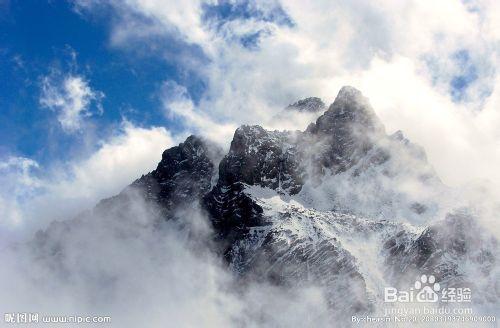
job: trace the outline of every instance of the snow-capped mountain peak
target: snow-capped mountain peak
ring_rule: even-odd
[[[187,221],[185,208],[198,208],[207,215],[213,231],[214,251],[227,262],[229,268],[242,280],[251,279],[281,286],[319,286],[323,291],[331,309],[337,313],[364,313],[375,311],[382,300],[383,286],[404,284],[408,276],[420,271],[433,274],[445,285],[474,280],[466,279],[468,272],[457,270],[457,263],[464,263],[473,268],[470,272],[483,272],[484,285],[476,286],[478,291],[488,291],[476,297],[487,303],[500,293],[491,288],[499,278],[497,241],[474,222],[474,216],[466,213],[448,215],[443,222],[444,212],[448,210],[439,200],[448,190],[441,182],[428,162],[423,149],[412,143],[399,131],[389,136],[365,97],[353,87],[343,87],[335,100],[321,116],[304,131],[268,131],[259,126],[241,126],[235,132],[229,151],[223,157],[220,148],[192,135],[183,143],[164,152],[157,169],[140,178],[120,194],[100,203],[96,210],[106,213],[116,207],[126,216],[126,205],[133,195],[140,194],[156,211],[156,224],[170,220]],[[56,224],[38,235],[35,247],[42,252],[50,245],[58,245],[60,225]],[[68,234],[73,231],[70,220],[62,223]],[[85,223],[85,217],[79,217],[79,225]],[[64,254],[64,249],[58,246],[58,254]]]

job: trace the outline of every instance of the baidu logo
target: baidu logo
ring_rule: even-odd
[[[424,303],[449,302],[471,302],[471,288],[442,288],[436,280],[435,275],[428,275],[423,274],[417,279],[409,290],[399,290],[393,287],[386,287],[384,290],[384,301],[390,303],[396,302],[407,303],[415,302]]]
[[[440,290],[440,285],[436,281],[435,277],[431,274],[428,278],[426,275],[422,275],[419,280],[414,283],[415,290],[418,291],[416,295],[416,302],[437,302],[439,299],[439,295],[437,294]]]

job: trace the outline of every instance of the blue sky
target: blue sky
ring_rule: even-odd
[[[0,0],[0,185],[0,209],[13,222],[20,222],[45,208],[44,216],[54,218],[53,205],[68,204],[67,214],[87,208],[103,197],[111,196],[139,176],[154,168],[163,150],[180,142],[189,134],[198,134],[227,147],[235,128],[242,124],[258,124],[270,129],[304,129],[314,118],[293,114],[282,115],[283,108],[301,98],[317,95],[329,104],[343,85],[354,85],[367,96],[389,133],[400,129],[414,142],[424,147],[431,162],[446,183],[459,184],[471,179],[500,180],[500,138],[498,134],[500,99],[497,69],[500,58],[500,23],[496,16],[500,9],[496,2],[448,0],[436,5],[431,2],[411,1],[407,2],[318,0],[308,2],[289,0],[226,0],[220,1],[106,0],[30,1]]]
[[[164,81],[171,80],[181,83],[186,88],[190,98],[195,102],[205,90],[204,80],[196,71],[188,69],[179,63],[174,53],[193,58],[201,62],[208,61],[200,48],[169,34],[150,36],[147,41],[136,42],[132,48],[113,47],[110,43],[112,24],[119,19],[110,6],[101,6],[98,13],[87,15],[81,13],[75,3],[62,1],[3,1],[0,16],[0,109],[0,148],[3,154],[28,157],[46,165],[52,160],[64,161],[72,157],[90,152],[98,146],[98,141],[108,136],[125,119],[136,125],[146,127],[160,125],[175,133],[183,130],[182,122],[173,116],[165,117],[158,94]],[[88,82],[89,87],[102,93],[104,97],[100,101],[103,110],[100,114],[91,108],[97,104],[89,104],[89,111],[94,113],[88,118],[85,132],[67,133],[56,123],[57,112],[41,108],[41,80],[55,70],[61,75],[68,74],[80,76]],[[257,17],[264,21],[277,21],[281,24],[292,26],[292,22],[282,10],[265,14],[243,3],[239,4],[221,3],[217,5],[204,5],[203,20],[208,24],[216,24],[238,18],[248,18]],[[238,40],[248,49],[255,47],[259,37],[266,30],[259,30],[242,36]],[[137,17],[144,24],[153,24],[144,17]]]
[[[114,22],[120,19],[111,6],[100,6],[99,11],[91,14],[83,13],[75,3],[62,1],[3,1],[0,16],[0,109],[0,136],[1,140],[0,149],[3,154],[29,157],[44,165],[53,159],[66,160],[77,153],[82,154],[82,147],[88,148],[84,153],[94,150],[98,140],[104,138],[125,119],[139,126],[163,126],[175,133],[183,130],[182,121],[173,116],[165,117],[158,94],[164,81],[172,80],[182,84],[195,104],[204,92],[207,83],[201,74],[182,65],[172,53],[178,53],[206,63],[210,62],[200,47],[170,34],[148,36],[147,41],[134,42],[134,46],[126,48],[111,45],[110,40]],[[54,69],[64,74],[73,74],[83,77],[92,89],[104,93],[99,105],[104,109],[101,114],[95,113],[88,118],[87,132],[83,138],[82,133],[65,133],[55,122],[56,112],[41,108],[40,101],[41,78],[50,74]],[[237,19],[273,22],[280,26],[294,27],[294,21],[280,6],[275,10],[265,12],[257,9],[248,2],[243,1],[234,3],[204,4],[201,20],[218,31],[227,23]],[[467,50],[461,49],[450,56],[461,69],[449,81],[449,91],[453,100],[458,102],[464,99],[468,86],[478,78],[478,71]],[[258,49],[258,39],[272,32],[264,27],[238,36],[238,42],[250,51]],[[152,25],[148,18],[139,17],[143,24]],[[430,61],[429,67],[433,69],[440,63]]]
[[[64,133],[55,120],[55,112],[42,109],[39,103],[40,92],[40,79],[54,69],[66,72],[71,71],[88,79],[92,88],[103,92],[105,96],[102,101],[103,113],[89,118],[95,126],[96,138],[103,138],[112,126],[119,124],[123,117],[141,125],[164,125],[175,130],[175,124],[166,119],[159,110],[159,103],[155,93],[164,79],[176,79],[180,74],[176,67],[163,60],[159,60],[154,54],[139,56],[108,47],[109,29],[108,20],[100,17],[88,18],[75,12],[73,5],[62,1],[53,2],[37,1],[13,1],[4,5],[0,18],[0,108],[0,134],[2,152],[33,158],[40,162],[45,163],[55,157],[64,160],[72,155],[71,147],[80,147],[83,142],[81,133],[71,134]],[[72,53],[76,53],[76,59],[72,60]]]

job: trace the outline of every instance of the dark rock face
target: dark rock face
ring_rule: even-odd
[[[230,255],[228,251],[233,243],[249,231],[250,227],[265,225],[265,220],[262,215],[263,209],[253,201],[248,195],[244,193],[244,184],[240,183],[235,183],[228,186],[218,185],[209,193],[204,197],[204,205],[211,217],[212,221],[218,240],[221,244],[225,256],[230,260]]]
[[[288,132],[270,132],[265,130],[259,126],[242,126],[236,130],[228,155],[222,160],[219,170],[219,184],[227,186],[239,182],[251,185],[258,185],[277,190],[285,190],[295,194],[299,188],[300,190],[302,172],[299,167],[299,160],[296,148],[292,142],[293,134]]]
[[[296,102],[288,106],[287,107],[288,110],[295,110],[301,112],[318,112],[324,110],[326,107],[324,103],[320,98],[316,97],[310,97],[303,99]]]
[[[216,158],[220,156],[221,151],[216,145],[210,144],[206,141],[194,136],[189,136],[185,142],[164,152],[156,170],[151,172],[132,183],[130,187],[141,190],[145,193],[146,199],[154,202],[166,209],[170,210],[201,199],[211,188],[211,182],[216,170]]]

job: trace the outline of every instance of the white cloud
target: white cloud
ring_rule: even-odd
[[[225,124],[220,122],[215,122],[212,117],[201,112],[196,111],[194,104],[187,91],[186,88],[178,84],[174,81],[167,81],[163,84],[162,91],[162,99],[164,108],[167,116],[176,116],[181,117],[190,129],[210,139],[220,143],[223,143],[232,137],[237,126],[231,123]]]
[[[252,327],[284,325],[288,327],[326,326],[330,323],[324,296],[320,288],[315,286],[297,287],[290,290],[250,280],[244,288],[234,288],[239,281],[206,245],[211,235],[206,219],[201,212],[191,208],[182,212],[182,224],[173,219],[158,226],[154,210],[139,197],[131,197],[125,211],[122,203],[113,205],[113,209],[103,215],[95,214],[85,218],[84,223],[72,222],[69,226],[55,225],[47,235],[47,242],[32,248],[22,247],[1,250],[0,259],[5,265],[0,266],[0,308],[8,310],[21,308],[25,311],[51,315],[61,314],[102,315],[111,317],[110,327],[141,327],[147,319],[147,327]],[[47,252],[52,241],[56,241],[58,249],[57,256]],[[185,238],[194,234],[197,238]]]
[[[32,172],[39,167],[37,162],[30,159],[21,157],[9,157],[0,162],[0,183],[3,187],[0,190],[0,211],[2,215],[1,223],[4,225],[14,226],[22,223],[22,215],[21,210],[17,205],[18,201],[31,196],[40,186],[40,182]]]
[[[92,115],[91,106],[94,105],[97,109],[98,113],[102,113],[101,99],[105,96],[102,92],[91,88],[88,81],[82,76],[70,74],[64,75],[60,73],[53,73],[42,78],[41,85],[41,93],[39,101],[42,106],[57,112],[58,120],[64,131],[70,133],[75,132],[81,129],[84,118]]]
[[[30,159],[13,157],[0,164],[1,180],[3,188],[0,197],[0,207],[2,211],[2,220],[0,220],[0,232],[10,231],[12,233],[29,233],[44,226],[52,220],[70,219],[77,213],[92,207],[101,199],[115,195],[134,180],[142,175],[154,169],[159,161],[164,150],[174,145],[174,140],[166,129],[161,127],[143,128],[124,122],[118,132],[100,145],[96,151],[82,159],[48,167],[43,169],[44,175],[33,170],[39,168],[38,164]]]
[[[132,180],[154,169],[159,161],[164,150],[174,145],[174,141],[165,128],[159,127],[145,128],[137,127],[128,122],[124,122],[121,130],[100,146],[98,150],[83,161],[70,164],[70,175],[68,179],[57,179],[58,182],[49,188],[56,193],[64,195],[68,198],[99,198],[109,196],[118,192]]]

